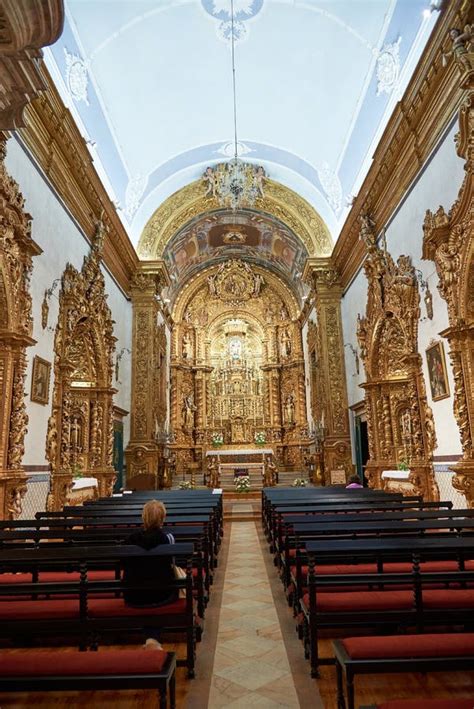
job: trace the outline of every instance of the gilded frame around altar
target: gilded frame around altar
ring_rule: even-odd
[[[443,342],[439,340],[430,344],[426,351],[426,360],[432,400],[437,401],[450,397],[449,384],[447,374],[446,362]]]
[[[32,370],[30,401],[44,405],[47,405],[49,400],[49,394],[51,371],[51,363],[38,356],[34,356]]]

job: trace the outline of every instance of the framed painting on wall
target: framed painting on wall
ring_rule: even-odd
[[[447,374],[444,347],[442,341],[437,341],[430,345],[426,351],[426,357],[431,393],[433,401],[441,400],[450,396]]]
[[[51,363],[35,355],[33,362],[30,400],[34,402],[45,405],[48,404],[49,396],[49,390],[51,367]]]

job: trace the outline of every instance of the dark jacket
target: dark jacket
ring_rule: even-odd
[[[165,558],[152,557],[148,558],[131,558],[123,561],[123,581],[138,588],[124,589],[124,599],[126,604],[136,606],[146,606],[161,605],[167,602],[171,602],[177,598],[177,592],[169,590],[142,590],[138,587],[149,585],[156,582],[166,584],[174,581],[173,561],[171,557]],[[146,550],[152,549],[162,544],[169,544],[175,542],[173,535],[164,533],[161,529],[151,529],[138,531],[130,535],[124,543],[131,545],[137,545]]]

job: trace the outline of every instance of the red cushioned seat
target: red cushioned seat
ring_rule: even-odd
[[[32,583],[32,577],[31,573],[4,573],[0,575],[0,583],[3,584]]]
[[[473,709],[474,703],[474,698],[469,699],[439,699],[396,700],[388,701],[377,705],[377,709]]]
[[[77,676],[86,674],[95,675],[118,674],[144,674],[161,672],[167,658],[167,652],[158,650],[126,649],[124,650],[101,650],[94,652],[67,651],[62,653],[47,651],[27,651],[20,654],[4,652],[0,652],[0,677],[51,676]]]
[[[362,637],[346,638],[342,642],[347,652],[352,659],[358,659],[432,657],[474,656],[474,633],[451,633],[447,634],[430,634],[380,637]]]
[[[127,606],[121,598],[101,599],[90,599],[88,606],[88,613],[90,618],[123,616],[130,617],[148,615],[158,616],[163,615],[184,615],[186,610],[186,599],[180,599],[168,604],[154,608],[145,608]]]
[[[410,610],[414,603],[412,591],[361,591],[357,592],[325,593],[317,593],[317,610],[321,612],[334,612],[339,611],[343,612],[372,611]],[[304,606],[309,607],[309,593],[303,597]]]
[[[80,574],[77,572],[40,572],[39,576],[39,580],[43,582],[47,582],[51,583],[55,582],[59,583],[64,582],[80,581]],[[92,570],[88,572],[87,577],[89,581],[98,581],[115,580],[115,572],[110,570]]]
[[[72,600],[31,600],[15,601],[9,600],[0,602],[0,620],[42,620],[50,618],[55,620],[58,619],[77,619],[79,616],[79,604],[77,599]]]
[[[441,590],[431,590],[423,591],[423,606],[427,609],[445,609],[450,608],[454,609],[461,608],[474,608],[474,590],[466,589],[445,589]]]

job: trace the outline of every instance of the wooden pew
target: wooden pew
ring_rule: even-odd
[[[397,672],[465,671],[474,670],[474,633],[439,633],[432,634],[374,637],[355,637],[334,641],[333,646],[335,654],[339,709],[345,709],[343,682],[343,674],[346,680],[347,709],[354,709],[354,679],[357,674],[372,674]]]
[[[187,660],[177,662],[187,666],[189,678],[194,676],[196,629],[192,588],[191,562],[194,550],[193,544],[180,543],[172,545],[163,545],[147,551],[137,546],[112,546],[41,548],[14,550],[0,550],[0,568],[3,573],[30,570],[50,570],[55,564],[62,569],[67,564],[71,570],[79,571],[79,580],[58,583],[38,582],[30,584],[10,582],[0,584],[0,637],[18,639],[67,633],[69,643],[71,634],[77,637],[80,647],[84,648],[89,645],[96,649],[99,637],[105,634],[140,630],[147,626],[165,629],[169,632],[185,633],[187,640]],[[122,596],[124,586],[121,580],[90,580],[88,566],[122,562],[131,558],[145,558],[148,562],[157,557],[176,559],[176,564],[186,567],[186,578],[167,585],[156,583],[145,588],[152,590],[186,589],[186,597],[164,606],[148,608],[136,608],[125,605]]]
[[[103,650],[99,652],[88,652],[70,651],[58,653],[54,651],[39,651],[29,650],[20,654],[0,650],[0,692],[24,692],[73,691],[136,689],[153,689],[158,691],[160,709],[168,709],[167,695],[169,690],[169,709],[174,709],[176,705],[175,692],[175,680],[176,658],[175,654],[157,650],[152,652],[141,649]]]
[[[429,626],[457,624],[462,626],[472,614],[474,607],[474,571],[421,572],[420,565],[423,561],[446,560],[458,561],[460,569],[464,569],[466,560],[474,560],[474,537],[457,537],[440,540],[430,535],[423,538],[331,540],[308,541],[306,545],[309,561],[308,592],[300,602],[304,618],[305,651],[309,650],[312,677],[317,676],[319,664],[333,663],[333,659],[318,657],[318,634],[323,628],[360,627],[381,627],[405,625],[416,626],[419,633]],[[412,562],[412,572],[364,574],[337,574],[322,575],[317,573],[317,564],[373,563],[373,559],[384,564],[396,561]],[[354,587],[361,587],[363,591],[355,591]],[[367,590],[371,586],[377,590]]]

